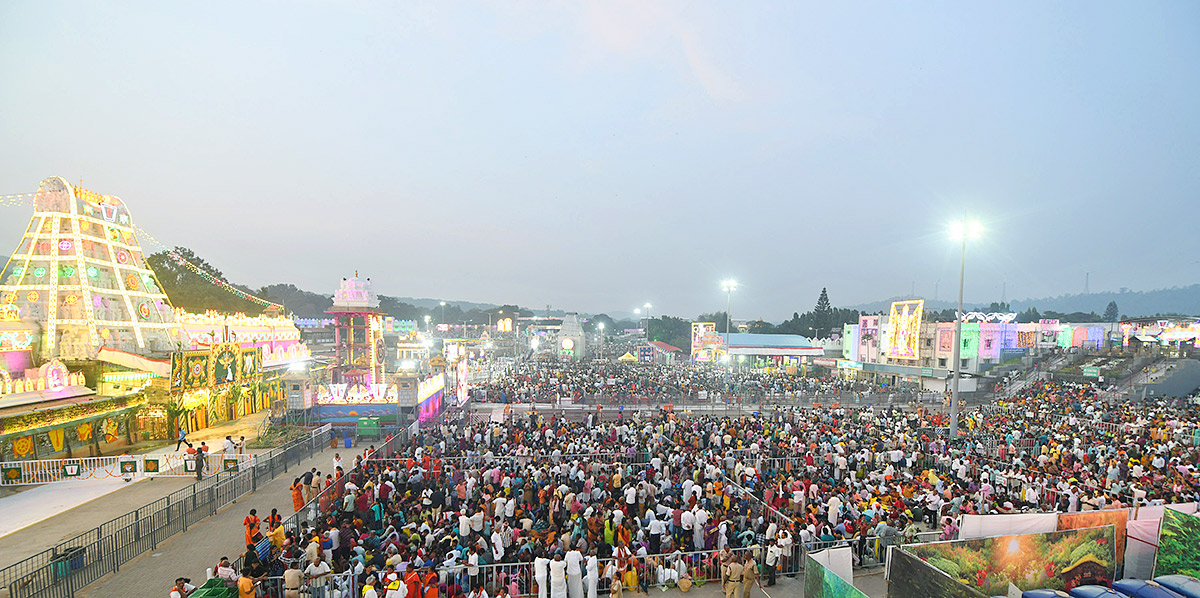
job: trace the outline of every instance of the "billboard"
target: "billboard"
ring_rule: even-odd
[[[648,346],[638,347],[638,361],[641,363],[654,363],[654,351],[653,347]]]
[[[1010,582],[1023,590],[1044,588],[1068,591],[1080,585],[1090,584],[1107,586],[1113,581],[1115,573],[1115,530],[1111,524],[1099,527],[1034,534],[1003,536],[904,546],[903,549],[960,582],[980,590],[987,595],[1006,595]]]
[[[890,358],[905,360],[915,360],[919,358],[920,336],[923,307],[923,299],[892,302],[887,327],[889,341],[887,354]]]
[[[722,341],[715,328],[715,323],[709,322],[692,322],[691,327],[691,360],[698,362],[707,362],[712,361],[716,358],[717,350],[720,346]]]
[[[456,370],[456,381],[457,385],[456,392],[457,404],[460,408],[464,406],[469,398],[468,365],[468,359],[464,356],[458,362]]]
[[[436,374],[418,383],[418,421],[425,421],[435,419],[440,415],[442,406],[445,380],[442,374]]]
[[[1189,575],[1194,577],[1200,574],[1200,552],[1196,548],[1200,540],[1200,518],[1170,509],[1165,509],[1162,520],[1158,551],[1154,571],[1155,576],[1170,575]]]
[[[928,562],[909,553],[897,546],[889,551],[887,572],[888,588],[888,598],[928,598],[933,596],[951,598],[987,598],[985,594],[951,577]]]
[[[838,575],[832,570],[823,565],[810,555],[805,555],[806,562],[804,570],[804,598],[867,598],[866,594],[859,590],[850,582]]]

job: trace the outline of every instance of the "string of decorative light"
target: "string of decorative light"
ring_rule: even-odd
[[[28,205],[32,203],[38,192],[31,192],[29,193],[25,193],[4,195],[0,195],[0,207],[15,207]]]
[[[162,243],[135,223],[134,227],[138,233],[165,252],[174,261],[213,285],[239,298],[266,308],[273,307],[283,310],[284,306],[267,300],[241,290],[221,278],[216,277],[192,263],[176,251]]]

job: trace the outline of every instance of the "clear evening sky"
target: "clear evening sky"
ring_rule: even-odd
[[[136,221],[166,244],[191,247],[240,284],[287,282],[325,293],[356,268],[384,293],[595,311],[627,311],[649,300],[655,312],[688,316],[725,307],[719,280],[737,278],[734,316],[781,319],[812,307],[823,285],[838,306],[909,293],[951,299],[958,279],[958,251],[945,237],[945,222],[968,213],[985,222],[986,237],[968,251],[967,301],[997,300],[1005,280],[1009,299],[1079,292],[1089,271],[1092,290],[1161,288],[1200,281],[1200,3],[1192,2],[494,2],[38,2],[0,3],[0,194],[34,191],[40,179],[56,174],[126,200]],[[0,245],[6,255],[17,244],[31,208],[0,208]]]

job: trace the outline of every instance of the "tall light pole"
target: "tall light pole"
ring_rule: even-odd
[[[961,242],[960,266],[960,281],[958,293],[958,306],[955,316],[955,324],[952,383],[951,393],[950,440],[956,439],[958,432],[958,415],[960,408],[959,386],[961,363],[961,341],[963,302],[963,294],[965,274],[965,258],[967,241],[977,239],[982,232],[982,227],[978,222],[968,221],[964,219],[950,224],[949,231],[951,239]]]
[[[722,281],[722,288],[727,294],[727,308],[726,312],[727,316],[726,336],[725,338],[726,350],[728,353],[729,345],[729,336],[731,325],[731,296],[733,291],[736,290],[738,283],[732,279],[729,279]]]
[[[604,330],[604,325],[603,321],[598,323],[599,337],[599,350],[598,352],[601,358],[603,358],[603,344],[604,336],[603,338]]]
[[[644,310],[645,308],[647,324],[646,325],[646,336],[647,340],[652,340],[649,331],[649,326],[651,322],[652,318],[651,311],[652,305],[648,302],[643,305]]]
[[[445,300],[440,302],[441,310],[441,324],[446,324],[445,309],[446,304]]]

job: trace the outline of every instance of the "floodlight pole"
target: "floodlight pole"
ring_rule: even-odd
[[[960,282],[958,292],[958,306],[955,315],[955,324],[952,383],[951,392],[950,440],[957,438],[958,432],[958,417],[960,406],[960,397],[959,392],[961,361],[961,352],[962,344],[961,340],[962,328],[963,296],[965,269],[965,255],[967,236],[964,222],[964,229],[962,233],[960,263]]]

